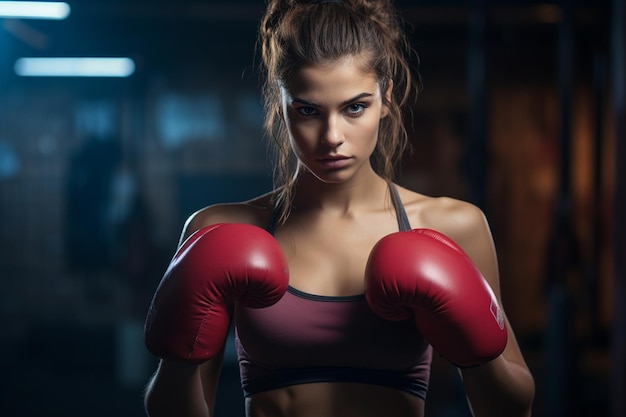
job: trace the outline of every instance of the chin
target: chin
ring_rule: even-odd
[[[348,182],[352,180],[359,171],[353,166],[340,169],[331,170],[329,169],[320,169],[312,170],[305,166],[305,173],[310,176],[323,183],[328,184],[340,184]]]
[[[319,174],[313,173],[314,177],[320,181],[326,184],[341,184],[347,182],[352,179],[353,175],[351,175],[346,172],[338,172],[336,173],[325,173]]]

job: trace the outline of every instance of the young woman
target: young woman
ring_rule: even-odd
[[[259,31],[265,72],[266,126],[277,151],[277,185],[274,191],[247,202],[215,205],[199,210],[188,219],[182,234],[180,247],[155,294],[146,323],[146,342],[150,350],[162,359],[146,390],[145,404],[149,416],[212,416],[227,329],[233,319],[247,415],[251,417],[381,417],[423,417],[433,350],[458,366],[474,416],[530,416],[535,385],[501,306],[497,260],[489,228],[481,211],[471,204],[448,198],[432,198],[393,184],[393,171],[407,144],[401,110],[416,84],[407,60],[407,46],[396,10],[389,0],[346,0],[340,1],[270,0]]]

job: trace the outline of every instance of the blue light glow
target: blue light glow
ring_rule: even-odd
[[[64,2],[47,2],[25,1],[0,1],[0,17],[28,19],[41,19],[62,20],[67,18],[70,13],[70,6]]]
[[[133,60],[129,58],[20,58],[15,62],[14,69],[16,74],[20,76],[61,77],[127,77],[133,74],[135,70],[135,64]]]

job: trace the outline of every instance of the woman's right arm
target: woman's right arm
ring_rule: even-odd
[[[156,371],[149,382],[145,390],[144,403],[147,414],[151,417],[209,417],[213,415],[217,386],[222,365],[224,348],[219,355],[197,366],[177,363],[161,360]]]
[[[158,288],[152,303],[146,323],[146,345],[153,354],[161,359],[157,369],[146,387],[144,399],[145,409],[150,417],[209,417],[213,415],[218,381],[222,367],[227,333],[232,320],[231,294],[239,293],[237,286],[245,286],[248,290],[247,299],[260,306],[269,302],[286,289],[287,279],[278,244],[266,232],[260,233],[259,229],[244,225],[218,225],[218,223],[239,223],[262,224],[255,214],[261,212],[246,205],[216,205],[196,212],[185,224],[175,259]],[[251,250],[256,258],[266,256],[267,263],[250,265]],[[218,273],[219,268],[226,268],[230,273]],[[218,269],[204,267],[219,264]],[[188,239],[193,234],[200,229],[204,230]],[[207,303],[212,305],[208,314]],[[276,271],[268,275],[268,269]]]
[[[169,361],[161,359],[156,370],[147,385],[144,394],[144,406],[149,417],[209,417],[213,415],[217,386],[223,360],[224,346],[217,355],[199,365],[195,365]],[[180,239],[178,247],[192,234],[204,226],[216,221],[207,217],[208,210],[202,210],[190,216],[185,224]]]

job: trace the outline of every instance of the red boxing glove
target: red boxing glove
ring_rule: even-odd
[[[501,354],[507,344],[507,331],[503,314],[491,288],[471,260],[460,247],[445,235],[430,229],[417,229],[409,231],[393,233],[383,238],[374,246],[367,263],[365,279],[367,301],[375,313],[388,320],[404,320],[414,315],[417,327],[424,337],[440,355],[459,367],[475,366],[494,359]]]
[[[221,350],[229,329],[231,307],[236,300],[249,307],[256,308],[266,307],[275,303],[282,297],[288,287],[288,267],[283,252],[274,237],[262,228],[246,224],[216,224],[198,230],[183,243],[172,260],[153,297],[144,327],[145,344],[150,352],[163,359],[197,364],[212,358]]]

